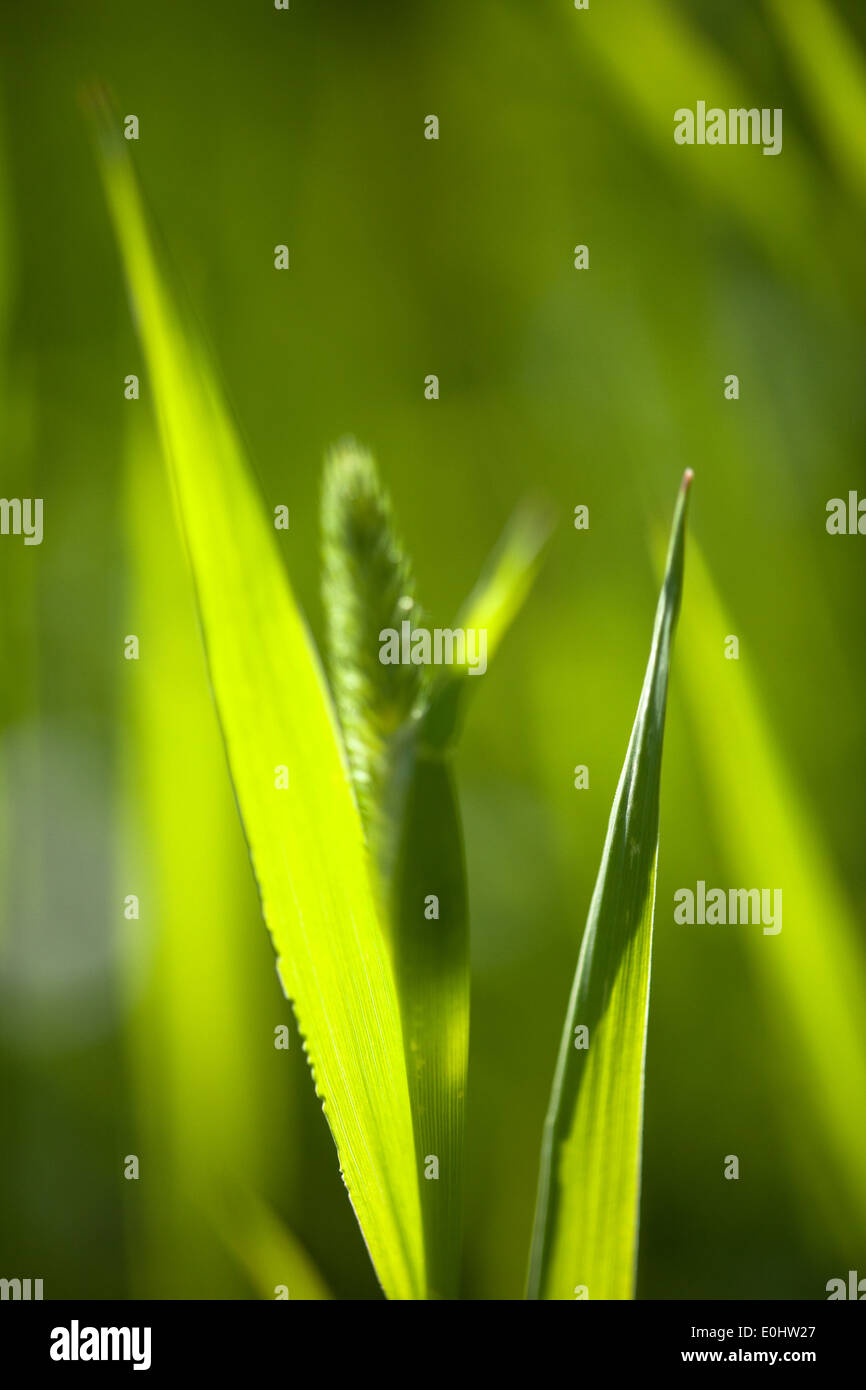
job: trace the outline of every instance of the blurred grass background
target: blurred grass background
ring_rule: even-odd
[[[742,656],[725,663],[716,607],[687,586],[669,710],[648,1055],[640,1297],[823,1297],[827,1279],[863,1264],[863,1190],[836,1201],[837,1167],[866,1170],[863,1057],[841,1025],[825,952],[840,951],[857,989],[865,971],[863,541],[825,533],[826,500],[866,486],[866,266],[863,255],[866,12],[853,0],[791,0],[734,8],[720,1],[499,4],[269,6],[60,4],[3,8],[0,128],[0,403],[4,496],[45,498],[45,543],[0,539],[0,1075],[5,1115],[0,1160],[0,1274],[44,1278],[46,1297],[251,1297],[316,1286],[291,1238],[297,1238],[335,1297],[378,1296],[295,1031],[288,1053],[273,1049],[274,1027],[288,1021],[224,768],[179,543],[150,428],[148,391],[79,97],[95,78],[142,124],[132,153],[169,256],[211,343],[270,506],[291,507],[285,559],[320,642],[318,495],[324,449],[351,432],[375,451],[434,622],[449,621],[519,496],[541,489],[561,518],[536,588],[471,714],[459,762],[472,909],[473,975],[465,1296],[521,1296],[544,1111],[576,954],[642,674],[655,597],[650,537],[667,523],[682,468],[695,467],[692,530]],[[788,886],[783,933],[673,926],[672,892],[700,878],[725,886]],[[784,108],[784,153],[674,146],[673,110],[696,103]],[[827,1152],[807,1029],[810,989],[844,1148]],[[772,954],[791,940],[799,1015],[779,1014]],[[740,677],[762,715],[742,738],[725,692]],[[738,833],[724,820],[723,777],[752,791]],[[760,843],[776,758],[784,772],[787,821],[774,803],[770,842]],[[123,636],[141,636],[141,661],[123,661]],[[123,400],[126,374],[141,374],[142,400]],[[273,270],[274,245],[290,246],[291,271]],[[573,790],[574,764],[590,765],[590,790]],[[575,244],[590,245],[590,271],[573,270]],[[123,898],[140,893],[140,920],[124,920]],[[728,1153],[740,1155],[740,1182],[722,1178]],[[426,374],[440,375],[441,400],[424,400]],[[571,514],[588,503],[590,531],[574,532]],[[739,374],[741,400],[724,401],[723,380]],[[140,1155],[141,1180],[123,1180],[128,1153]],[[422,139],[428,113],[440,117],[440,141]],[[756,773],[756,736],[776,748]]]

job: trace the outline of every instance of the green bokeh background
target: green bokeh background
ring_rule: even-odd
[[[2,13],[0,365],[3,495],[45,498],[44,544],[1,538],[0,835],[0,1276],[43,1277],[46,1297],[269,1297],[282,1257],[235,1249],[225,1237],[225,1173],[234,1174],[302,1244],[335,1297],[379,1297],[296,1034],[287,1053],[273,1049],[274,1026],[288,1022],[224,769],[174,520],[149,426],[151,403],[99,181],[82,92],[97,79],[142,126],[132,154],[167,255],[209,341],[269,506],[290,505],[285,560],[316,637],[320,639],[318,496],[323,451],[348,432],[373,448],[415,563],[421,598],[438,624],[451,619],[517,500],[533,491],[551,501],[558,523],[536,587],[475,700],[458,761],[472,905],[473,994],[464,1296],[519,1298],[525,1273],[542,1123],[577,950],[647,655],[656,584],[651,539],[667,526],[682,468],[695,468],[691,528],[742,644],[739,669],[718,656],[717,742],[726,747],[725,684],[747,670],[786,767],[858,922],[857,969],[865,971],[863,538],[826,535],[826,500],[866,486],[866,264],[862,255],[866,170],[866,13],[856,0],[787,0],[734,7],[719,0],[499,3],[260,3],[5,4]],[[671,895],[697,879],[739,885],[712,813],[713,790],[676,668],[669,707],[649,1036],[639,1297],[822,1298],[827,1279],[866,1265],[863,1212],[836,1205],[796,1042],[774,1027],[754,955],[785,938],[744,939],[759,928],[675,928]],[[672,111],[696,103],[784,108],[784,153],[674,146]],[[798,921],[794,902],[785,918],[822,953],[822,920]],[[123,400],[124,376],[141,374],[142,400]],[[143,641],[138,665],[122,660],[125,634]],[[291,271],[273,270],[275,244],[290,245]],[[590,790],[573,790],[574,764],[590,766]],[[590,271],[572,268],[576,243],[590,246]],[[577,503],[590,506],[588,533],[570,524]],[[140,920],[124,919],[124,897],[141,894]],[[740,400],[723,399],[726,374],[740,375]],[[427,113],[440,117],[439,142],[422,138]],[[424,400],[426,374],[439,374],[441,399]],[[740,1181],[721,1176],[729,1153],[740,1156]],[[139,1182],[122,1177],[129,1153],[141,1158]],[[839,1052],[841,1089],[853,1059]]]

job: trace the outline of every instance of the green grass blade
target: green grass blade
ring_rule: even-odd
[[[141,919],[121,922],[120,947],[127,1001],[126,1037],[136,1138],[160,1182],[143,1184],[130,1210],[130,1264],[134,1296],[145,1298],[244,1298],[248,1291],[238,1260],[225,1249],[233,1238],[246,1257],[240,1262],[270,1298],[273,1242],[253,1238],[254,1193],[277,1191],[282,1199],[298,1192],[300,1153],[282,1135],[297,1128],[295,1088],[286,1086],[282,1069],[267,1066],[270,1047],[263,1047],[263,1020],[285,1021],[286,1011],[266,968],[269,947],[255,930],[256,908],[199,639],[194,599],[177,528],[165,524],[172,502],[149,412],[129,414],[124,512],[128,579],[124,603],[124,630],[139,635],[142,659],[121,665],[123,800],[116,901],[134,889],[141,901]],[[304,1287],[294,1261],[290,1270],[294,1287]]]
[[[332,1296],[324,1280],[300,1240],[280,1219],[270,1206],[251,1192],[239,1189],[234,1192],[231,1204],[218,1226],[222,1239],[263,1299],[287,1299],[291,1301],[328,1301]]]
[[[182,548],[174,528],[164,525],[171,501],[150,419],[136,411],[128,431],[124,509],[129,578],[124,607],[124,631],[138,635],[141,660],[121,663],[124,811],[117,902],[133,891],[140,896],[141,918],[122,922],[120,941],[128,1001],[127,1038],[137,1139],[160,1176],[158,1184],[144,1184],[131,1212],[132,1268],[135,1296],[145,1298],[231,1297],[243,1295],[243,1287],[212,1228],[212,1209],[221,1203],[223,1187],[259,1185],[275,1095],[262,1093],[258,1062],[261,1013],[272,994],[274,982],[251,975],[249,917],[235,808],[225,773],[219,731],[210,700]]]
[[[462,1228],[464,1120],[469,1045],[469,923],[463,839],[450,760],[424,750],[413,742],[399,773],[405,780],[395,858],[388,897],[414,1115],[431,1296],[442,1298],[457,1297]]]
[[[393,972],[375,903],[363,834],[337,724],[316,653],[280,562],[273,531],[265,520],[233,427],[202,348],[184,325],[165,290],[151,249],[137,186],[121,140],[107,141],[101,167],[134,307],[194,579],[212,683],[232,776],[267,921],[339,1155],[341,1170],[380,1281],[392,1299],[425,1296],[423,1238],[407,1073]],[[288,787],[279,786],[282,767],[288,768]]]
[[[750,670],[747,650],[736,663],[719,659],[726,635],[743,631],[725,610],[700,552],[696,547],[690,561],[689,601],[683,609],[683,679],[720,844],[732,883],[782,888],[784,907],[783,928],[777,935],[743,929],[742,944],[766,997],[769,1020],[778,1041],[772,1079],[791,1129],[791,1149],[826,1220],[833,1220],[843,1239],[861,1243],[866,1239],[866,1064],[862,1025],[866,1015],[866,958],[857,917],[812,810],[791,770],[791,760],[780,748]]]
[[[637,1246],[645,1050],[658,837],[661,761],[671,644],[682,591],[686,508],[691,475],[687,472],[677,501],[665,576],[657,608],[650,657],[626,758],[613,804],[601,864],[587,919],[545,1126],[528,1296],[547,1299],[627,1299],[633,1297]],[[577,1048],[579,1027],[588,1028],[588,1047]]]
[[[323,494],[324,594],[334,686],[357,789],[387,911],[400,1000],[414,1118],[430,1297],[457,1297],[461,1240],[464,1125],[469,1026],[469,932],[463,840],[449,756],[467,691],[477,683],[462,666],[440,666],[432,680],[425,666],[380,663],[380,633],[409,621],[413,629],[425,626],[408,560],[395,532],[392,510],[367,452],[346,443],[328,457]],[[520,607],[532,582],[548,524],[536,508],[517,513],[456,623],[485,629],[489,660]]]
[[[400,1000],[415,1131],[430,1297],[448,1298],[457,1296],[461,1239],[464,1119],[469,1021],[468,915],[463,844],[450,763],[419,748],[417,735],[430,684],[427,667],[379,662],[380,632],[409,620],[414,628],[423,625],[409,562],[396,536],[390,504],[369,454],[348,443],[330,453],[323,492],[324,577],[323,596],[328,627],[333,683],[348,749],[354,750],[352,769],[386,909]]]
[[[606,7],[604,22],[590,26],[577,39],[595,73],[607,78],[655,157],[676,179],[687,179],[691,188],[701,189],[754,236],[774,262],[802,274],[802,252],[796,244],[797,229],[814,224],[809,203],[810,171],[800,143],[787,138],[781,158],[755,161],[748,158],[703,159],[700,150],[677,146],[673,139],[673,113],[679,108],[691,105],[703,93],[722,108],[749,108],[753,104],[750,86],[721,45],[710,42],[698,24],[694,6],[646,5],[643,0],[619,0],[618,4]],[[762,165],[771,162],[776,165],[771,184]],[[786,207],[785,226],[777,215],[779,205]]]
[[[781,36],[790,51],[793,67],[799,75],[817,125],[823,132],[829,158],[839,166],[840,171],[860,198],[866,197],[866,65],[854,35],[833,7],[820,0],[770,0],[770,8]]]
[[[536,576],[543,551],[551,530],[551,519],[545,507],[533,502],[520,507],[511,519],[476,584],[457,616],[453,627],[485,633],[486,663],[490,662],[522,606]],[[430,693],[419,738],[432,749],[444,751],[454,743],[458,735],[470,693],[478,687],[479,675],[470,675],[469,665],[455,665],[441,669]]]
[[[524,504],[514,513],[487,562],[476,584],[459,612],[455,626],[467,628],[484,628],[488,634],[486,651],[488,661],[492,658],[522,606],[537,573],[542,551],[551,531],[552,519],[546,506],[533,502]]]
[[[412,726],[393,763],[393,782],[402,797],[402,813],[391,886],[391,912],[421,1169],[426,1176],[438,1162],[438,1179],[424,1178],[421,1191],[431,1286],[440,1297],[456,1297],[462,1227],[464,1119],[469,1049],[469,921],[463,839],[450,759],[470,691],[479,685],[465,667],[440,668],[419,721]],[[453,626],[486,632],[486,659],[489,663],[524,601],[537,572],[541,551],[550,531],[547,514],[534,505],[517,511]]]

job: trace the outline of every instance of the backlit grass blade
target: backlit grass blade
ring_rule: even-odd
[[[464,1119],[469,1047],[469,918],[462,830],[449,753],[453,752],[468,694],[483,681],[464,667],[438,667],[422,716],[411,726],[393,761],[392,787],[402,806],[391,884],[390,903],[415,1116],[419,1158],[424,1176],[422,1196],[431,1283],[442,1297],[456,1297],[462,1224]],[[534,579],[550,523],[538,506],[518,510],[454,623],[454,628],[485,633],[485,664],[489,663],[524,601]]]
[[[789,49],[794,68],[799,76],[812,110],[816,125],[822,129],[830,159],[835,161],[860,198],[866,197],[866,65],[854,34],[833,6],[822,0],[770,0],[769,6],[781,36]]]
[[[611,813],[602,859],[583,939],[556,1070],[543,1141],[537,1210],[530,1264],[529,1297],[547,1299],[630,1299],[634,1291],[639,1205],[644,1069],[658,837],[661,761],[671,645],[682,591],[686,508],[691,474],[686,472],[677,502],[663,586],[658,603],[650,656],[633,730]]]
[[[429,667],[380,662],[380,633],[409,621],[412,630],[424,625],[409,562],[396,533],[390,505],[369,454],[348,442],[330,453],[323,492],[324,606],[328,625],[332,678],[355,781],[388,922],[400,1001],[413,1113],[430,1297],[457,1297],[462,1217],[463,1147],[469,1013],[468,922],[463,844],[450,763],[419,750],[417,734],[430,687]]]
[[[249,1191],[236,1190],[221,1227],[223,1239],[263,1299],[297,1301],[327,1301],[332,1296],[320,1273],[302,1244],[271,1208]]]
[[[239,847],[243,848],[197,631],[194,600],[176,527],[166,525],[171,499],[150,417],[135,411],[128,426],[125,544],[130,582],[124,600],[124,631],[139,636],[140,660],[118,662],[123,711],[124,833],[117,902],[133,890],[140,898],[140,918],[121,921],[120,945],[129,1000],[126,1021],[136,1138],[159,1182],[142,1184],[130,1206],[133,1292],[142,1298],[243,1297],[247,1288],[214,1225],[227,1226],[222,1209],[234,1192],[263,1191],[278,1161],[281,1195],[294,1185],[295,1175],[278,1135],[291,1097],[266,1065],[271,1048],[262,1020],[279,1022],[286,1013],[275,982],[259,969],[268,949],[255,933],[256,907]],[[249,1267],[257,1246],[240,1231]]]
[[[537,572],[542,550],[551,530],[552,519],[546,506],[534,502],[523,504],[512,516],[471,592],[459,612],[455,625],[464,628],[484,628],[487,632],[486,657],[491,660],[523,604]]]
[[[618,4],[606,6],[603,20],[578,32],[594,72],[606,77],[656,158],[676,177],[688,180],[747,228],[777,264],[802,272],[809,264],[796,244],[796,229],[813,224],[809,203],[810,171],[800,143],[787,136],[781,158],[750,160],[747,150],[729,150],[727,159],[703,159],[701,150],[676,145],[673,138],[674,111],[693,105],[699,97],[726,110],[757,106],[749,84],[721,45],[710,42],[700,28],[694,6],[646,5],[643,0],[618,0]],[[777,216],[780,204],[787,210],[784,221]],[[774,164],[772,179],[761,165]]]
[[[521,608],[538,571],[542,553],[551,531],[551,520],[546,507],[536,503],[528,503],[519,508],[512,517],[454,623],[454,628],[484,633],[484,662],[488,665]],[[469,694],[479,686],[479,675],[464,663],[440,669],[429,696],[419,737],[430,748],[445,750],[458,735]]]
[[[395,853],[387,894],[412,1096],[431,1295],[442,1298],[457,1298],[462,1227],[464,1122],[469,1044],[469,922],[463,838],[450,760],[410,742],[397,774],[403,783]]]
[[[265,519],[230,419],[204,353],[166,293],[153,255],[135,180],[121,140],[106,138],[101,166],[147,363],[145,390],[153,396],[192,569],[212,684],[223,730],[229,765],[268,924],[337,1149],[344,1179],[381,1283],[392,1299],[425,1296],[422,1228],[407,1075],[393,974],[371,884],[363,835],[334,712],[316,653],[280,562],[273,531]]]
[[[350,442],[331,452],[323,492],[324,591],[333,684],[388,921],[401,1007],[415,1128],[430,1296],[457,1297],[462,1217],[464,1119],[469,1029],[469,931],[463,843],[450,756],[465,691],[477,683],[465,664],[437,665],[434,676],[424,664],[380,662],[382,632],[426,628],[407,557],[397,537],[390,505],[368,454]],[[547,527],[536,508],[517,514],[454,628],[484,628],[486,664],[519,609],[531,583]]]
[[[861,929],[822,834],[785,753],[779,748],[769,712],[763,707],[746,648],[735,663],[719,659],[726,636],[743,630],[724,608],[698,548],[690,559],[689,601],[683,612],[684,657],[682,673],[720,844],[729,868],[729,883],[782,889],[785,910],[778,935],[744,930],[738,936],[761,983],[778,1046],[774,1051],[773,1077],[780,1099],[780,1110],[788,1116],[799,1175],[807,1174],[813,1200],[820,1201],[824,1220],[833,1220],[842,1239],[851,1242],[852,1258],[866,1237],[866,1050],[863,1043],[866,1014],[866,962]]]
[[[394,745],[389,790],[397,831],[389,882],[389,902],[415,1118],[431,1286],[442,1297],[456,1297],[462,1220],[464,1118],[469,1047],[469,919],[462,831],[450,758],[468,693],[483,680],[463,666],[439,667],[402,739]],[[454,624],[454,628],[485,633],[485,663],[489,663],[530,589],[549,526],[539,507],[518,511]]]

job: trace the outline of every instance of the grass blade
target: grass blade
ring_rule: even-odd
[[[770,0],[769,7],[783,40],[789,49],[793,67],[798,74],[816,124],[822,130],[829,159],[835,163],[860,199],[866,197],[866,66],[854,35],[834,8],[819,0]]]
[[[774,1086],[790,1124],[792,1152],[797,1153],[799,1178],[807,1175],[810,1195],[852,1250],[866,1238],[866,1062],[863,1044],[863,1021],[866,1016],[866,958],[856,914],[788,757],[780,750],[769,713],[764,708],[745,653],[735,662],[719,662],[725,636],[743,630],[725,609],[698,547],[691,557],[689,600],[683,611],[684,654],[683,679],[719,841],[733,883],[781,886],[784,896],[784,926],[777,935],[745,932],[741,940],[765,995],[770,1022],[778,1042],[774,1064]],[[720,681],[719,664],[728,668]]]
[[[462,1230],[464,1121],[469,1046],[469,922],[463,838],[450,760],[412,744],[400,771],[405,781],[394,866],[389,883],[388,900],[416,1131],[417,1157],[422,1178],[421,1195],[431,1296],[457,1298]]]
[[[687,471],[677,500],[665,576],[657,608],[650,656],[633,730],[611,813],[602,860],[588,916],[558,1060],[544,1136],[528,1292],[532,1299],[627,1299],[633,1297],[637,1245],[644,1069],[658,837],[661,762],[671,644],[682,591],[686,508],[691,475]],[[588,1029],[588,1046],[585,1042],[578,1028]]]
[[[135,1295],[143,1298],[242,1297],[246,1286],[213,1226],[234,1190],[259,1192],[278,1181],[281,1196],[297,1184],[294,1164],[279,1136],[292,1097],[263,1062],[262,1019],[285,1020],[286,1006],[275,1009],[275,983],[260,966],[268,959],[267,945],[255,932],[255,910],[231,788],[225,772],[219,729],[211,701],[182,546],[175,528],[165,526],[171,499],[150,417],[135,411],[128,429],[124,515],[129,574],[124,629],[139,635],[142,658],[122,671],[124,817],[117,894],[120,903],[133,886],[142,903],[141,920],[124,921],[120,937],[128,1010],[126,1022],[137,1138],[161,1180],[143,1186],[131,1210],[131,1266]]]
[[[400,1000],[414,1120],[430,1297],[457,1297],[462,1219],[464,1118],[469,1034],[469,928],[463,840],[450,757],[466,693],[474,684],[465,665],[441,665],[433,679],[424,665],[381,663],[379,634],[408,622],[412,631],[424,625],[408,560],[395,532],[391,509],[369,455],[350,442],[333,451],[328,461],[323,495],[324,591],[334,689],[388,919]],[[489,659],[521,605],[534,575],[547,522],[535,510],[518,513],[454,627],[484,628]]]
[[[439,1181],[424,1180],[422,1196],[431,1283],[444,1298],[456,1296],[462,1223],[464,1118],[469,1048],[469,920],[463,838],[451,762],[469,694],[479,684],[463,666],[440,667],[420,717],[397,752],[393,767],[393,783],[402,790],[402,815],[392,880],[391,914],[395,927],[395,960],[404,1008],[404,1026],[415,1113],[419,1160],[426,1175],[432,1158],[438,1161]],[[539,507],[525,507],[515,514],[453,626],[486,633],[486,662],[491,660],[529,592],[550,527],[547,515]],[[435,895],[436,920],[427,917],[430,895]]]
[[[421,693],[424,702],[394,748],[389,801],[400,808],[389,899],[421,1171],[425,1174],[421,1190],[431,1285],[441,1297],[456,1297],[462,1220],[464,1118],[469,1046],[469,921],[463,839],[451,762],[468,694],[478,684],[462,666],[441,667],[432,685]],[[490,661],[529,591],[550,526],[540,509],[528,508],[516,513],[453,627],[486,632],[486,661]],[[427,1177],[436,1160],[437,1180]]]
[[[133,301],[195,585],[209,668],[234,786],[283,983],[293,1003],[315,1080],[336,1143],[343,1177],[382,1286],[391,1298],[421,1298],[425,1293],[422,1228],[407,1074],[394,978],[372,888],[362,828],[335,717],[317,656],[280,562],[272,530],[265,520],[232,424],[201,346],[183,324],[163,285],[150,245],[139,194],[121,139],[106,138],[101,169]]]
[[[469,1012],[468,921],[463,844],[450,765],[439,755],[429,756],[418,747],[419,722],[431,684],[424,665],[380,663],[380,632],[409,621],[414,629],[423,623],[408,559],[396,535],[391,508],[369,453],[348,442],[332,452],[327,462],[323,492],[324,604],[328,627],[332,681],[388,923],[400,1001],[421,1188],[429,1296],[443,1298],[457,1297],[461,1238],[463,1146]],[[435,916],[425,907],[436,894]]]
[[[454,627],[485,632],[485,660],[489,663],[521,608],[538,571],[542,553],[551,532],[551,519],[546,508],[533,502],[519,508],[510,521],[455,621]],[[447,750],[457,738],[471,691],[477,687],[478,679],[469,677],[469,666],[456,664],[442,669],[430,692],[419,737],[430,749]]]
[[[225,1244],[264,1299],[287,1299],[291,1301],[329,1301],[332,1296],[324,1280],[301,1242],[268,1205],[251,1192],[236,1189],[229,1210],[218,1226]]]
[[[705,192],[726,213],[739,221],[777,264],[802,276],[803,258],[797,243],[798,228],[812,226],[815,218],[809,205],[811,179],[807,160],[796,143],[786,141],[783,158],[771,160],[776,165],[771,186],[761,165],[770,161],[735,158],[705,161],[698,149],[690,150],[673,143],[673,111],[690,104],[698,94],[711,94],[721,108],[748,108],[753,105],[748,83],[720,44],[714,45],[701,31],[692,6],[647,5],[641,0],[622,0],[615,6],[607,7],[604,22],[590,27],[579,37],[594,71],[606,76],[662,167]],[[776,208],[782,204],[786,210],[785,226],[781,225]]]

